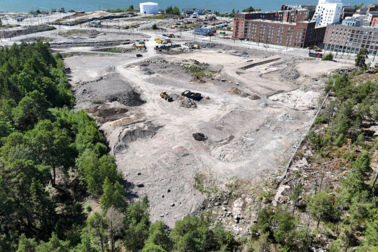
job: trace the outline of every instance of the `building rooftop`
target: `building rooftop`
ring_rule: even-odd
[[[291,25],[295,26],[298,23],[314,23],[316,22],[306,21],[290,22],[285,22],[272,20],[260,19],[254,19],[249,21],[257,21],[267,23],[273,23],[280,24]]]
[[[329,26],[331,25],[334,26],[346,27],[351,28],[351,27],[354,28],[361,28],[365,29],[378,30],[378,27],[364,26],[347,26],[342,24],[336,23],[332,24],[327,25]]]

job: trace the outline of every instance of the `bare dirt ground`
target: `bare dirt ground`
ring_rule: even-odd
[[[84,108],[98,120],[104,132],[119,169],[123,172],[132,200],[148,195],[151,204],[150,211],[152,221],[162,220],[171,228],[176,221],[188,214],[195,214],[208,207],[206,196],[194,188],[195,177],[201,174],[220,185],[228,183],[232,177],[257,180],[278,172],[286,163],[302,135],[306,133],[318,105],[319,98],[323,96],[325,78],[318,76],[333,69],[343,67],[338,63],[309,62],[281,55],[268,57],[250,54],[248,59],[231,55],[226,51],[219,52],[215,50],[202,50],[191,53],[172,55],[156,54],[151,50],[142,58],[135,58],[131,54],[69,57],[65,61],[67,66],[71,68],[71,81],[75,89],[77,101],[77,109]],[[199,101],[189,101],[180,95],[185,90],[202,93],[203,98]],[[283,75],[298,77],[293,79],[287,78],[283,81],[273,75],[288,68]],[[173,101],[167,102],[158,95],[164,90],[173,97]],[[197,78],[188,69],[191,65],[201,76]],[[234,204],[234,210],[244,204],[241,199]],[[196,140],[192,135],[200,132],[203,137]],[[300,85],[294,81],[299,78],[303,78]]]

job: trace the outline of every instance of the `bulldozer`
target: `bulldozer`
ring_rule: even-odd
[[[173,101],[172,100],[172,97],[167,94],[166,91],[164,91],[160,93],[160,97],[164,99],[169,102]]]

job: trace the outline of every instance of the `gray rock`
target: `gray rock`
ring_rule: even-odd
[[[176,205],[173,203],[171,203],[170,206],[173,207]]]

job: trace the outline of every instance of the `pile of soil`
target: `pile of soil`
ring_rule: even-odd
[[[300,77],[300,73],[296,70],[294,66],[289,66],[281,71],[280,74],[281,78],[285,80],[294,80],[299,78]]]
[[[195,102],[193,100],[186,97],[185,97],[182,101],[180,105],[181,107],[190,108],[196,108],[197,106]]]
[[[135,90],[131,90],[122,93],[109,95],[106,98],[106,100],[110,102],[117,101],[124,105],[133,107],[134,106],[140,106],[144,104],[145,102],[140,98],[140,94],[134,91]]]

